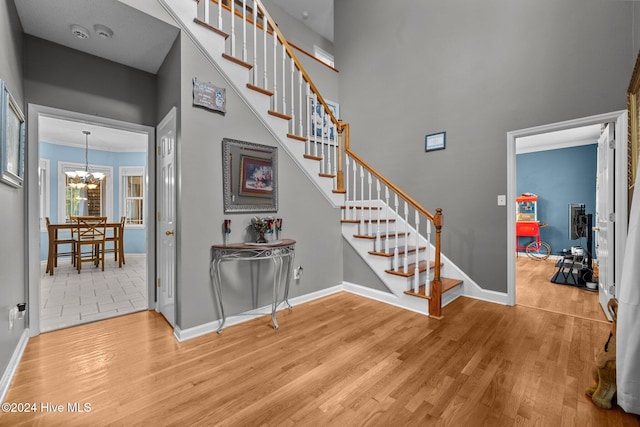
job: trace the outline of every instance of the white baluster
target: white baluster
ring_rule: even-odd
[[[377,216],[377,221],[376,242],[376,249],[379,253],[381,250],[381,240],[380,233],[381,235],[380,224],[380,214],[381,208],[380,210],[378,205]],[[381,189],[380,186],[380,182],[377,178],[376,181],[376,187],[377,199],[380,200],[380,193]]]
[[[242,17],[243,21],[243,25],[242,29],[243,33],[242,42],[243,49],[242,54],[242,59],[245,63],[247,60],[247,45],[246,24],[247,20],[246,19],[246,0],[243,0],[242,4],[243,10]]]
[[[284,43],[281,43],[282,49],[282,113],[287,114],[286,88],[286,59],[287,55],[286,50]]]
[[[425,252],[427,266],[429,266],[431,258],[430,259],[431,253],[431,247],[430,243],[431,235],[431,222],[427,220],[426,225],[427,231],[426,229],[427,235],[427,242]],[[425,291],[426,295],[430,295],[430,283],[432,279],[431,271],[432,270],[428,268],[427,270]]]
[[[397,220],[394,228],[395,230],[395,237],[394,260],[394,269],[399,270],[399,240],[398,231],[399,225]],[[394,192],[394,204],[395,208],[394,217],[398,218],[400,217],[399,206],[399,202],[398,195]]]
[[[408,248],[407,244],[408,232],[408,204],[405,200],[404,205],[404,218],[405,222],[404,233],[404,243],[403,243],[405,255],[404,256],[403,271],[408,274]]]
[[[307,109],[306,119],[307,133],[306,131],[307,138],[306,145],[305,154],[310,155],[311,153],[311,120],[313,119],[312,114],[313,114],[311,106],[312,106],[312,102],[310,94],[310,85],[307,81],[306,86],[306,111]]]
[[[337,176],[337,172],[338,156],[339,155],[338,150],[338,145],[337,141],[338,135],[337,126],[331,122],[331,128],[333,137],[332,141],[333,145],[333,156],[334,160],[333,165],[333,172],[332,172],[334,176]]]
[[[208,1],[200,1],[197,5],[197,18],[207,24],[209,24],[209,20],[210,2]]]
[[[353,196],[352,198],[353,202],[352,215],[352,219],[357,219],[356,199],[357,195],[357,181],[356,177],[357,169],[357,164],[355,160],[353,162]]]
[[[318,157],[318,150],[317,135],[318,131],[317,127],[318,127],[317,121],[318,111],[318,102],[317,95],[314,91],[313,95],[312,114],[312,129],[314,145],[314,156]]]
[[[257,51],[258,51],[257,42],[257,28],[258,30],[257,14],[258,12],[256,4],[254,0],[253,15],[253,56],[252,79],[252,83],[255,87],[259,84],[257,82],[258,76]]]
[[[390,239],[389,234],[390,220],[391,216],[389,214],[389,201],[390,203],[389,196],[389,190],[387,186],[385,184],[385,214],[386,222],[385,226],[386,230],[385,237],[385,252],[390,253],[389,251],[390,247]]]
[[[267,60],[267,46],[268,24],[265,13],[263,16],[263,87],[264,89],[268,89],[268,74],[267,65],[268,67]]]
[[[415,237],[416,245],[415,259],[414,280],[414,292],[417,293],[419,292],[419,252],[417,249],[419,246],[419,237],[420,237],[419,233],[420,215],[418,210],[416,208],[415,215],[415,219],[416,239]],[[428,265],[427,268],[428,270]]]
[[[291,56],[290,67],[290,95],[291,99],[290,106],[290,114],[292,118],[290,121],[291,125],[290,126],[291,130],[289,131],[293,134],[295,134],[296,115],[295,110],[295,93],[294,88],[296,67],[294,59]]]
[[[298,110],[299,124],[299,128],[298,135],[302,136],[303,134],[303,121],[302,117],[303,107],[302,95],[303,81],[303,75],[301,71],[299,71],[298,74],[298,96],[299,94],[298,101]]]
[[[223,30],[222,10],[222,1],[220,0],[218,0],[218,28],[219,30]]]
[[[235,4],[233,0],[230,5],[231,6],[231,10],[230,14],[231,18],[231,56],[235,58],[236,47],[235,22]]]
[[[372,220],[372,177],[371,172],[368,172],[368,181],[367,179],[368,185],[368,207],[369,205],[368,214],[368,234],[371,235],[373,234],[372,227],[373,227]]]
[[[277,35],[274,29],[273,34],[273,82],[274,80],[273,87],[273,111],[278,111],[278,102],[277,73]]]
[[[349,219],[350,217],[349,208],[350,210],[349,197],[349,172],[350,160],[349,156],[345,156],[345,169],[346,173],[344,174],[345,180],[345,208],[343,214],[343,219]]]
[[[330,143],[329,138],[330,136],[329,132],[325,133],[325,127],[324,125],[328,119],[328,115],[323,107],[323,146],[323,156],[327,155],[326,156],[326,162],[325,166],[324,173],[329,174],[331,171],[332,166],[331,165],[331,149],[329,143]],[[326,155],[325,153],[326,150]]]
[[[360,165],[360,205],[361,209],[360,218],[360,234],[366,234],[366,231],[364,219],[364,210],[365,212],[364,203],[364,198],[365,200],[364,193],[364,169],[362,165]]]

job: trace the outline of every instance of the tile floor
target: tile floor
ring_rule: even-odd
[[[42,263],[40,328],[41,332],[45,332],[108,318],[147,309],[146,255],[126,254],[126,263],[120,269],[111,255],[105,262],[105,272],[88,264],[83,266],[79,275],[68,258],[60,258],[54,275],[45,274],[46,261]]]

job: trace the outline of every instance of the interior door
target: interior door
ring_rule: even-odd
[[[175,222],[176,210],[175,180],[176,118],[176,109],[174,106],[158,126],[157,133],[156,148],[158,157],[156,162],[157,196],[157,240],[158,244],[157,257],[157,280],[158,300],[157,309],[171,325],[175,327],[175,305],[176,259]]]
[[[595,228],[595,252],[599,272],[598,287],[600,304],[608,318],[610,317],[607,308],[607,303],[615,294],[614,280],[615,276],[615,249],[615,224],[613,215],[615,211],[614,201],[615,189],[614,150],[613,146],[614,140],[614,127],[612,123],[607,124],[598,141],[597,172],[596,199]]]

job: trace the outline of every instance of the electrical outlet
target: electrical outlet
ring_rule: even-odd
[[[295,280],[299,280],[300,279],[303,272],[303,267],[301,266],[299,266],[294,269],[294,278]]]

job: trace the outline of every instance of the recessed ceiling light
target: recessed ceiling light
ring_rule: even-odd
[[[309,12],[305,10],[302,13],[302,18],[306,20],[309,16]]]
[[[103,38],[109,39],[113,36],[113,32],[109,27],[99,24],[94,24],[94,29],[97,35]]]
[[[89,31],[85,28],[79,25],[75,24],[74,23],[71,27],[72,34],[74,34],[77,38],[82,39],[88,39],[90,36]]]

